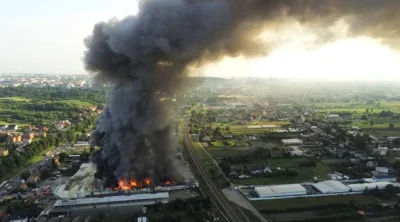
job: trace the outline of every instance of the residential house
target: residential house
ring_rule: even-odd
[[[0,151],[0,157],[4,157],[9,155],[9,151],[5,149],[1,150]]]
[[[7,130],[8,129],[8,125],[0,125],[0,130]]]
[[[11,130],[17,130],[18,129],[18,125],[8,125],[8,128],[6,129]]]
[[[397,181],[397,177],[396,176],[388,175],[377,175],[373,177],[374,181],[377,182],[395,182]]]
[[[26,139],[30,140],[34,139],[34,135],[36,134],[32,133],[28,132],[30,133],[27,133],[23,135],[23,139]]]
[[[378,164],[376,161],[375,161],[369,161],[366,163],[366,167],[369,168],[374,168],[379,165]]]
[[[377,167],[376,166],[375,171],[378,175],[387,175],[389,173],[389,169],[386,167]]]
[[[373,149],[373,153],[377,154],[381,156],[386,156],[388,149],[387,147],[380,147]]]
[[[251,173],[254,174],[261,174],[265,173],[272,172],[270,168],[268,166],[264,165],[265,166],[257,166],[251,167]]]

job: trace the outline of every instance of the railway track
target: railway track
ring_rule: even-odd
[[[182,136],[184,148],[184,154],[191,165],[194,172],[198,177],[200,183],[204,184],[205,191],[210,198],[213,203],[220,211],[226,220],[230,222],[238,222],[247,221],[247,218],[242,218],[242,215],[238,212],[236,208],[234,208],[223,194],[219,188],[217,187],[209,176],[208,173],[204,168],[196,154],[193,148],[191,138],[188,137],[188,129],[186,119],[183,124],[183,134]]]

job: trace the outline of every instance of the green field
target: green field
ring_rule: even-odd
[[[307,161],[307,158],[293,158],[287,159],[283,158],[281,159],[259,160],[254,161],[246,165],[260,165],[265,164],[269,166],[274,170],[278,167],[282,169],[286,169],[285,168],[297,171],[299,175],[297,176],[287,176],[265,177],[253,177],[245,179],[233,179],[234,183],[239,184],[261,185],[266,184],[274,184],[293,183],[308,182],[313,181],[314,176],[318,176],[322,180],[327,179],[331,169],[327,166],[321,163],[317,163],[317,167],[298,167],[299,163]]]
[[[79,100],[61,100],[58,102],[60,102],[72,105],[84,107],[92,106],[93,104],[88,102],[84,102]]]
[[[228,157],[237,156],[248,152],[248,149],[232,148],[207,148],[207,151],[212,155],[214,159],[222,159]]]
[[[396,113],[400,113],[400,102],[398,101],[378,101],[380,102],[375,102],[375,104],[370,104],[348,103],[330,103],[314,104],[315,110],[322,112],[328,112],[326,113],[335,112],[348,112],[360,114],[365,113],[367,108],[369,109],[369,113],[379,113],[383,111],[389,110]]]
[[[213,147],[246,147],[250,145],[245,141],[237,141],[229,140],[227,141],[218,141],[210,142],[212,148]]]
[[[355,204],[359,206],[373,204],[377,202],[372,196],[362,195],[346,195],[336,196],[316,197],[298,198],[282,199],[268,200],[250,201],[256,209],[261,210],[265,209],[268,210],[278,209],[299,208],[304,207],[325,205],[332,204],[339,204],[337,203],[349,204],[350,201],[355,201]]]
[[[20,97],[2,97],[1,96],[0,101],[5,101],[9,102],[7,101],[20,102],[27,102],[31,100],[26,98]]]

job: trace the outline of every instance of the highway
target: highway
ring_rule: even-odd
[[[204,186],[205,191],[212,201],[214,205],[218,208],[223,215],[225,220],[232,222],[240,222],[248,220],[242,216],[237,209],[237,208],[232,206],[231,204],[218,187],[217,187],[209,176],[207,171],[204,168],[196,154],[193,148],[191,139],[188,134],[188,129],[186,119],[183,124],[183,131],[182,136],[184,148],[184,155],[191,165],[193,170],[195,174],[198,178],[200,183]]]

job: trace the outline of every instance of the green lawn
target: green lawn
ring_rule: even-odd
[[[250,166],[255,165],[261,165],[265,164],[269,166],[273,169],[279,168],[284,169],[286,168],[297,171],[299,175],[294,177],[292,176],[286,176],[264,177],[253,177],[245,179],[234,179],[234,183],[239,184],[264,185],[269,184],[297,183],[306,182],[311,182],[316,175],[322,180],[327,179],[328,175],[327,174],[331,172],[331,169],[326,165],[318,162],[316,167],[298,167],[299,163],[303,162],[308,160],[305,158],[292,158],[288,159],[282,158],[280,159],[258,160],[245,164]]]
[[[213,158],[217,159],[221,159],[223,158],[237,156],[241,154],[247,153],[248,151],[244,149],[232,148],[207,148],[208,152],[213,156]]]
[[[24,166],[21,166],[17,168],[11,169],[7,174],[2,177],[1,176],[0,182],[2,182],[11,178],[17,174],[22,171],[29,166],[39,161],[43,158],[43,155],[47,152],[55,149],[54,145],[41,152],[40,155],[35,156],[30,159]]]
[[[26,98],[20,97],[0,97],[0,101],[4,100],[11,101],[26,102],[31,100]]]
[[[94,105],[93,104],[88,102],[84,102],[79,100],[60,100],[60,102],[61,102],[72,105],[78,106],[82,106],[86,107]]]
[[[211,145],[215,147],[220,147],[224,146],[223,142],[219,141],[214,141],[216,142],[211,142]]]
[[[347,204],[351,201],[355,201],[355,204],[360,206],[364,205],[368,205],[376,203],[376,201],[372,196],[365,195],[359,194],[361,195],[349,195],[333,196],[317,197],[297,198],[283,199],[267,200],[251,201],[254,207],[259,210],[265,209],[270,210],[277,209],[298,208],[312,206],[316,206],[332,204],[336,204],[340,203]]]

